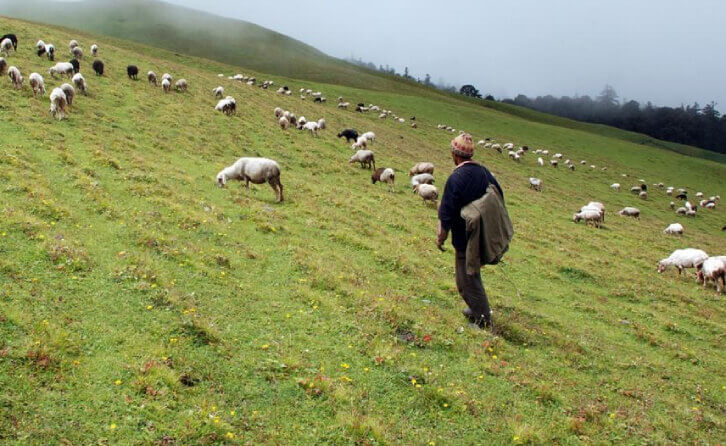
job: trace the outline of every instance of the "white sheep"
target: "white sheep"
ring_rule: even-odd
[[[63,119],[65,115],[67,103],[67,99],[64,91],[60,88],[54,88],[51,93],[50,98],[50,112],[52,116],[59,120]]]
[[[371,178],[374,185],[378,181],[383,182],[388,184],[391,190],[395,189],[394,188],[395,177],[395,173],[393,169],[389,168],[377,168],[373,173]]]
[[[679,223],[672,223],[663,230],[663,233],[669,235],[682,235],[684,231],[684,227]]]
[[[239,159],[232,165],[223,169],[217,176],[217,182],[220,187],[225,187],[228,180],[237,180],[244,181],[248,195],[250,190],[249,183],[260,184],[268,183],[276,193],[276,198],[278,202],[283,202],[283,187],[280,180],[281,169],[276,161],[265,158],[244,157]]]
[[[593,208],[588,208],[590,209],[585,209],[573,215],[573,221],[577,223],[578,222],[584,220],[586,225],[592,223],[596,228],[600,228],[602,220],[602,214],[597,209]]]
[[[337,105],[338,108],[344,109],[348,109],[350,105],[350,103],[348,102],[339,102]]]
[[[83,57],[83,50],[79,47],[74,47],[71,52],[74,59],[79,60],[81,60]]]
[[[67,83],[65,83],[60,86],[61,89],[64,93],[66,97],[66,102],[68,107],[72,106],[75,95],[75,90],[73,86]]]
[[[36,44],[37,54],[39,56],[41,56],[47,51],[45,42],[43,40],[39,40]]]
[[[688,211],[688,209],[684,207],[680,207],[674,211],[678,215],[686,215],[686,214]],[[675,203],[671,202],[672,203],[674,204]]]
[[[514,144],[510,142],[503,145],[502,148],[505,150],[512,150],[514,148]]]
[[[35,72],[30,74],[29,79],[29,83],[33,91],[34,97],[38,95],[44,96],[46,92],[43,77],[38,73]]]
[[[617,213],[622,216],[627,216],[637,218],[639,218],[640,214],[640,210],[638,208],[632,207],[625,207]]]
[[[288,129],[290,124],[289,120],[285,117],[283,116],[281,116],[278,121],[278,123],[282,130],[286,130]]]
[[[538,157],[537,161],[539,165],[540,166],[544,166],[545,163],[543,159],[544,158]]]
[[[620,191],[621,187],[622,186],[618,183],[614,183],[610,185],[610,188],[616,191]]]
[[[604,204],[600,202],[590,201],[589,203],[581,208],[581,210],[592,208],[599,210],[599,211],[602,215],[602,220],[604,223],[605,217],[605,212],[606,210]]]
[[[91,54],[93,57],[97,57],[99,48],[97,44],[92,44],[91,49]]]
[[[234,114],[236,111],[236,100],[231,96],[227,96],[226,98],[219,100],[216,106],[215,105],[215,110],[222,112],[228,116]],[[168,82],[166,79],[161,83]]]
[[[23,77],[19,69],[14,66],[10,66],[8,70],[8,75],[15,89],[22,89]]]
[[[155,87],[157,84],[157,77],[155,73],[156,72],[150,71],[147,74],[147,78],[149,83],[154,85]]]
[[[85,79],[81,73],[77,73],[73,76],[72,80],[75,86],[75,88],[79,90],[82,94],[87,95],[88,88]]]
[[[327,126],[325,119],[322,118],[317,121],[318,129],[321,130],[325,130]]]
[[[726,256],[716,256],[714,257],[709,257],[701,264],[697,265],[697,279],[699,283],[703,284],[704,288],[707,286],[709,280],[714,282],[717,292],[721,293],[726,285]]]
[[[12,42],[9,38],[4,38],[0,43],[0,52],[2,52],[7,57],[9,57],[10,53],[13,49],[14,48]]]
[[[427,173],[433,175],[434,173],[434,164],[429,162],[419,162],[412,167],[409,171],[409,176],[413,176],[418,174]]]
[[[213,95],[218,98],[222,98],[224,95],[224,89],[222,86],[218,86],[212,90]],[[276,117],[280,117],[278,116],[276,115]]]
[[[543,184],[541,179],[530,177],[529,180],[529,187],[537,191],[542,191],[542,188]]]
[[[79,44],[77,40],[73,39],[69,41],[69,51],[73,52],[72,51],[73,49],[79,46]]]
[[[45,49],[46,47],[46,53],[47,57],[50,61],[54,61],[55,49],[54,45],[52,44],[46,44]]]
[[[414,187],[419,184],[433,184],[434,182],[434,177],[432,174],[426,173],[422,173],[420,174],[414,175],[411,179],[411,185]]]
[[[696,195],[697,198],[703,198],[704,196],[705,195],[701,192],[697,192]]]
[[[368,139],[363,136],[359,136],[356,141],[356,142],[352,144],[351,148],[354,150],[364,149],[367,147]]]
[[[313,121],[309,122],[307,122],[302,126],[299,128],[302,130],[309,130],[312,136],[317,137],[318,135],[318,127],[319,129],[317,122]]]
[[[8,68],[8,65],[6,59],[2,57],[0,57],[0,75],[4,75],[6,72]]]
[[[647,191],[641,191],[639,194],[639,198],[645,200],[647,199],[648,195]]]
[[[175,90],[178,92],[186,92],[188,88],[188,82],[184,79],[180,79],[175,82]]]
[[[557,168],[558,166],[558,160],[554,159],[553,159],[549,161],[551,162],[549,163],[553,166],[551,167]]]
[[[170,92],[171,86],[171,81],[167,78],[162,80],[161,85],[164,92],[166,93]]]
[[[685,268],[694,268],[703,263],[708,257],[706,253],[699,249],[687,248],[675,250],[670,256],[659,261],[657,269],[658,273],[661,273],[665,271],[670,267],[675,267],[680,275]]]
[[[55,79],[56,74],[61,75],[65,75],[69,78],[73,77],[74,72],[74,68],[72,64],[68,62],[59,62],[49,69],[49,74]]]
[[[414,192],[417,192],[420,197],[422,198],[424,203],[431,202],[435,205],[437,204],[438,196],[438,191],[436,187],[432,185],[423,183],[414,186]]]
[[[375,159],[373,151],[369,150],[359,150],[349,159],[349,163],[359,162],[362,168],[370,168],[375,170]]]
[[[369,131],[364,133],[360,136],[366,139],[368,143],[373,143],[376,137],[375,133],[371,131]]]

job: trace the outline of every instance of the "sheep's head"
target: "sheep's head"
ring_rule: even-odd
[[[582,215],[581,215],[577,213],[573,214],[573,222],[578,222],[582,219]]]
[[[657,266],[657,272],[660,273],[664,272],[667,269],[668,265],[662,261],[660,261]]]
[[[217,176],[217,183],[219,187],[225,187],[227,182],[227,175],[222,172],[220,172]]]

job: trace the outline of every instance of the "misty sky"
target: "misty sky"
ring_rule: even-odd
[[[726,0],[513,0],[509,1],[469,0],[430,1],[424,0],[369,0],[356,2],[345,0],[277,0],[273,2],[237,0],[165,0],[170,2],[256,23],[303,41],[330,55],[343,58],[354,56],[378,64],[391,65],[401,72],[406,64],[415,77],[430,73],[434,81],[442,79],[451,84],[473,83],[484,93],[490,93],[499,98],[518,94],[597,95],[605,84],[613,85],[621,97],[673,106],[697,101],[701,104],[715,100],[720,110],[726,110]]]

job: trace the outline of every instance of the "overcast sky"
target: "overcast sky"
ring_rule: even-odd
[[[256,23],[307,43],[330,55],[342,58],[353,56],[379,64],[394,66],[400,72],[406,65],[415,77],[430,73],[434,81],[442,79],[451,84],[473,83],[484,93],[490,93],[499,98],[523,93],[532,96],[547,94],[562,95],[597,95],[605,84],[613,84],[620,97],[673,106],[697,101],[701,104],[715,100],[720,110],[726,111],[726,0],[466,0],[433,1],[429,0],[304,0],[249,1],[245,0],[165,0],[170,2]]]

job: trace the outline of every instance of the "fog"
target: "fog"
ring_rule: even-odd
[[[203,2],[188,0],[165,0],[173,3],[259,24],[307,43],[330,55],[342,58],[355,57],[381,65],[390,65],[401,73],[407,65],[413,76],[422,78],[428,72],[434,81],[443,80],[451,84],[473,83],[482,93],[501,98],[523,93],[527,95],[597,95],[605,84],[613,85],[621,98],[672,106],[684,103],[717,101],[723,110],[726,106],[726,88],[724,84],[726,33],[726,2],[715,0],[666,0],[650,1],[612,0],[605,2],[590,0],[529,0],[497,1],[455,0],[444,2],[404,0],[391,1],[371,0],[364,2],[309,0],[304,2],[288,0],[265,2],[222,0]]]

